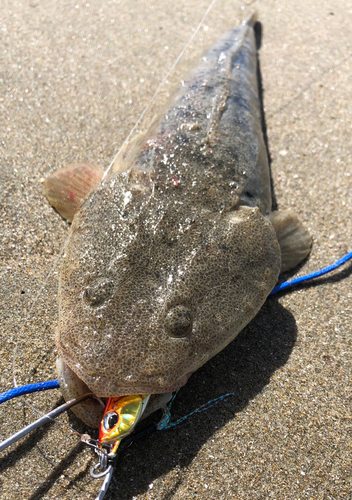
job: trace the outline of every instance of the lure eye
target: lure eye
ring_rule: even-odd
[[[177,338],[182,338],[187,336],[191,333],[192,329],[192,315],[190,310],[186,306],[180,305],[169,310],[165,318],[164,322],[164,326],[166,330],[170,337]]]
[[[115,427],[119,420],[119,417],[117,413],[113,412],[108,412],[104,417],[103,422],[103,426],[105,431],[109,431]]]
[[[110,298],[113,292],[114,285],[113,281],[107,278],[100,278],[86,288],[83,294],[83,298],[86,303],[92,307],[97,307],[101,305],[109,298]]]

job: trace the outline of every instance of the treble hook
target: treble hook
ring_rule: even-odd
[[[93,439],[87,434],[83,434],[81,437],[81,441],[88,445],[92,447],[99,458],[99,462],[94,465],[90,470],[90,476],[95,479],[98,479],[104,477],[104,480],[99,493],[95,500],[102,500],[107,492],[109,486],[113,475],[114,469],[113,461],[116,457],[116,453],[110,451],[109,453],[104,450],[103,446],[111,450],[113,449],[113,445],[109,445],[103,444],[98,441]],[[99,470],[99,472],[95,471]]]
[[[101,489],[98,495],[95,500],[102,500],[107,492],[109,486],[113,475],[114,469],[114,468],[111,463],[110,465],[106,472],[105,473],[105,478],[102,485]]]

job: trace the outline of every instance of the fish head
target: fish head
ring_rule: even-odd
[[[183,199],[179,191],[173,190],[169,197],[161,197],[150,178],[141,174],[138,185],[131,183],[131,173],[123,173],[104,181],[87,201],[74,219],[61,268],[59,292],[59,323],[56,339],[59,356],[65,365],[99,397],[113,397],[137,394],[154,394],[172,392],[185,384],[190,375],[229,343],[255,315],[276,283],[280,265],[280,252],[274,231],[270,223],[256,207],[239,206],[234,210],[219,212],[207,207],[199,207],[189,196]]]

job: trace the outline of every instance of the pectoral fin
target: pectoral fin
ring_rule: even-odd
[[[273,226],[274,227],[281,251],[281,273],[293,268],[309,255],[312,243],[312,237],[300,220],[292,211],[275,211],[270,214],[269,219]]]
[[[101,168],[89,163],[75,163],[61,168],[44,180],[44,192],[51,205],[58,211],[63,218],[71,222],[75,214],[79,209],[87,195],[99,184],[103,176],[104,172]]]

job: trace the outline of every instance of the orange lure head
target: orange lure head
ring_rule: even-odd
[[[108,399],[100,426],[99,431],[99,442],[101,445],[106,444],[112,444],[113,446],[110,453],[114,454],[116,451],[122,439],[131,433],[142,415],[149,399],[150,395],[132,395],[128,396],[114,397]]]

